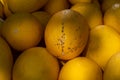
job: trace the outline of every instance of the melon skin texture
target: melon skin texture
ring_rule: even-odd
[[[103,77],[103,80],[120,80],[120,53],[117,53],[115,54],[111,57],[106,65]]]
[[[39,47],[33,47],[35,48],[31,48],[26,50],[22,53],[21,54],[17,59],[14,65],[13,70],[13,80],[57,80],[58,75],[59,71],[59,65],[58,61],[55,57],[50,54],[49,53],[46,49],[47,48]]]
[[[46,27],[45,34],[45,41],[46,47],[50,53],[59,58],[60,59],[66,60],[71,59],[81,54],[81,53],[86,45],[88,38],[89,30],[89,26],[83,16],[82,17],[79,13],[72,10],[67,9],[65,10],[60,11],[52,16],[52,17],[49,21]]]
[[[1,37],[0,38],[0,80],[11,80],[11,77],[12,73],[11,75],[13,63],[13,58],[11,50],[9,46],[5,40]]]

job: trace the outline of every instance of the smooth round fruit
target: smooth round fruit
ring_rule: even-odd
[[[13,60],[13,58],[10,48],[4,39],[0,37],[0,80],[11,80],[11,76],[12,74],[11,75],[12,70]]]
[[[47,4],[45,5],[44,10],[53,15],[55,13],[62,10],[70,8],[69,7],[69,2],[66,0],[49,0]]]
[[[35,48],[31,48],[23,52],[18,58],[15,63],[13,70],[13,80],[57,80],[58,75],[59,71],[59,65],[57,59],[50,54],[45,48],[39,47],[33,47]]]
[[[49,21],[46,27],[45,34],[45,41],[46,47],[50,53],[59,58],[60,59],[66,60],[71,59],[79,55],[83,50],[86,45],[88,39],[89,31],[89,26],[83,16],[82,17],[79,13],[69,9],[65,10],[60,11],[52,16],[52,17]]]
[[[111,57],[105,67],[105,70],[103,76],[103,80],[120,80],[120,53],[117,53]]]
[[[32,12],[37,10],[43,7],[47,2],[48,1],[50,0],[7,0],[7,3],[10,10],[15,13],[16,12]]]
[[[112,55],[113,55],[120,51],[120,35],[114,30],[109,26],[104,25],[100,25],[96,27],[90,31],[90,38],[88,44],[88,49],[86,54],[86,58],[87,57],[93,60],[104,70],[104,68],[106,64]]]
[[[96,63],[91,60],[84,57],[79,57],[75,58],[71,60],[70,60],[66,63],[65,63],[60,72],[58,80],[102,80],[102,72],[100,68]]]
[[[78,3],[74,5],[70,8],[73,10],[77,11],[78,12],[85,17],[87,21],[90,26],[91,29],[97,26],[102,24],[102,13],[99,6],[97,5],[99,4],[93,3]]]
[[[105,12],[104,17],[104,24],[109,26],[113,28],[115,30],[120,34],[120,20],[119,22],[120,18],[119,16],[120,14],[120,2],[119,4],[115,4],[109,9]]]
[[[91,3],[93,1],[91,0],[69,0],[71,4],[74,4],[82,2],[86,2]]]
[[[7,18],[3,24],[2,28],[1,29],[2,35],[14,49],[19,50],[24,50],[37,45],[40,42],[41,38],[42,30],[41,25],[37,19],[32,15],[28,13],[16,13]]]

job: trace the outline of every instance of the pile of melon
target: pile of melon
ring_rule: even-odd
[[[120,0],[0,0],[0,80],[120,80]]]

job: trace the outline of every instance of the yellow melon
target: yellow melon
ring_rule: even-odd
[[[78,57],[76,58],[75,58],[71,60],[70,60],[64,64],[62,68],[61,69],[58,80],[102,80],[102,71],[98,65],[93,61],[85,57]]]
[[[114,30],[109,26],[105,25],[100,25],[96,27],[90,31],[90,38],[88,44],[88,49],[86,54],[86,58],[87,57],[93,60],[104,70],[106,64],[112,55],[116,54],[116,53],[120,52],[120,35]]]
[[[105,67],[105,70],[103,75],[103,79],[106,80],[120,80],[120,53],[117,53],[115,54],[110,58]]]
[[[14,66],[13,71],[13,80],[57,80],[58,75],[59,71],[59,65],[57,59],[50,54],[46,49],[46,48],[39,47],[35,47],[24,51],[17,59]]]
[[[120,18],[119,16],[120,14],[120,3],[116,3],[118,4],[115,4],[105,12],[103,20],[104,20],[104,24],[109,26],[115,30],[120,34],[120,20],[119,22]]]
[[[11,80],[11,75],[12,77],[11,71],[12,73],[13,58],[10,48],[5,40],[1,37],[0,38],[0,80]]]
[[[24,50],[37,45],[40,42],[42,34],[42,30],[41,25],[38,20],[38,19],[35,18],[32,14],[26,13],[16,13],[7,18],[3,24],[3,26],[1,28],[1,33],[2,35],[14,49],[19,50]]]
[[[89,26],[87,22],[84,18],[84,17],[79,14],[78,12],[68,9],[66,10],[64,10],[60,11],[52,16],[52,17],[49,21],[46,27],[45,34],[45,43],[47,48],[50,53],[59,58],[62,59],[66,60],[71,59],[79,55],[83,50],[87,42],[88,38],[89,30]]]
[[[9,9],[13,12],[32,12],[37,10],[41,8],[46,4],[48,0],[8,0],[5,2],[7,2]]]

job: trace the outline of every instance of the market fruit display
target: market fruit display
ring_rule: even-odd
[[[0,80],[120,80],[120,0],[0,0]]]

